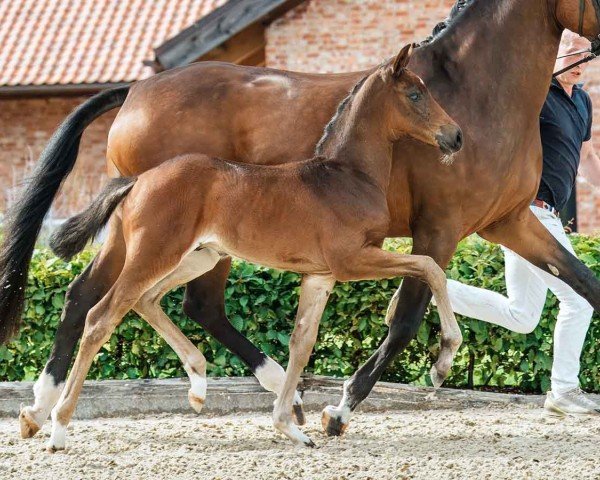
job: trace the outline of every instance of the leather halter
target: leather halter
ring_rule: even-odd
[[[553,74],[554,78],[564,73],[581,64],[586,63],[600,56],[600,34],[592,43],[592,49],[576,53],[579,54],[589,52],[590,54],[583,59],[578,61],[571,65]],[[583,36],[583,29],[587,4],[586,0],[580,0],[580,12],[578,30],[578,35]],[[596,16],[597,25],[600,29],[600,0],[590,0],[594,8]],[[565,29],[558,20],[556,13],[557,7],[557,0],[551,0],[553,4],[553,8],[552,9],[554,20],[559,29]]]
[[[587,7],[587,0],[580,0],[579,15],[579,20],[578,29],[577,33],[581,36],[583,36],[583,30],[585,18],[585,14]],[[565,29],[564,28],[558,19],[556,12],[557,12],[558,0],[549,0],[552,4],[551,10],[553,15],[554,22],[560,30]],[[600,0],[590,0],[594,8],[598,27],[600,28]]]

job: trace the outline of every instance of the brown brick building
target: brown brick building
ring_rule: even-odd
[[[0,3],[0,211],[14,198],[15,186],[35,161],[52,132],[67,114],[89,94],[104,88],[145,78],[157,70],[201,59],[219,59],[241,63],[312,72],[340,72],[366,68],[395,53],[404,42],[423,40],[435,24],[445,18],[455,0],[277,0],[268,2],[255,0],[12,0]],[[98,189],[104,180],[104,161],[107,133],[116,112],[110,112],[85,131],[76,170],[65,186],[53,214],[62,217],[80,208]],[[600,197],[582,179],[578,185],[578,210],[579,230],[588,232],[600,229],[600,218],[597,214]],[[594,136],[600,150],[600,62],[592,63],[586,81],[598,112]],[[224,16],[236,19],[228,28],[222,28]]]

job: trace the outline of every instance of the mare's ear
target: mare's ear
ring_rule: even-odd
[[[393,63],[392,74],[394,78],[399,78],[402,74],[406,68],[408,64],[414,48],[416,45],[412,43],[405,46],[398,54]]]

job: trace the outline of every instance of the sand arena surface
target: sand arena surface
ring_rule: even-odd
[[[413,479],[547,479],[600,478],[600,418],[554,420],[544,418],[539,408],[510,406],[452,411],[448,410],[377,413],[357,413],[346,436],[342,438],[327,438],[320,432],[320,414],[310,412],[305,430],[319,446],[315,449],[295,447],[272,429],[270,415],[262,413],[212,417],[189,415],[171,415],[74,421],[69,428],[68,444],[66,452],[50,454],[43,449],[50,433],[49,423],[33,439],[23,440],[18,436],[18,419],[0,419],[0,479],[30,479],[59,480],[82,479],[245,479]]]

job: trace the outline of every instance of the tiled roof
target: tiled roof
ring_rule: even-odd
[[[153,49],[219,6],[227,0],[0,0],[0,86],[62,85],[130,82],[149,76],[152,72],[151,68],[143,65],[142,61],[154,59]]]

